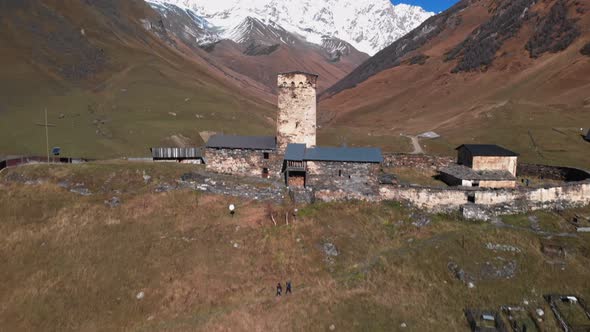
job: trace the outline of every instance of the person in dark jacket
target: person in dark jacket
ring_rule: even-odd
[[[282,288],[281,283],[278,283],[276,289],[276,296],[281,296],[282,294]]]
[[[285,294],[291,294],[292,292],[292,288],[291,281],[287,281],[286,284],[286,290]]]

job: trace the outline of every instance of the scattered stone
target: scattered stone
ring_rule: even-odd
[[[70,184],[68,181],[59,181],[57,185],[62,188],[66,188],[65,189],[69,188]]]
[[[330,257],[336,257],[340,254],[339,253],[336,247],[333,243],[327,242],[323,244],[323,249],[325,254]]]
[[[141,292],[137,293],[136,298],[137,300],[141,300],[145,297],[145,293],[143,291],[139,291]]]
[[[117,207],[121,205],[121,202],[119,198],[115,196],[108,200],[104,201],[105,204],[112,208],[113,208]]]
[[[332,324],[329,326],[330,331],[334,331],[336,327],[334,326],[336,325]]]
[[[238,243],[234,243],[233,246],[235,248],[239,248],[239,244]]]
[[[448,268],[449,270],[454,276],[456,278],[462,282],[466,284],[470,284],[473,279],[473,277],[466,273],[459,265],[454,262],[449,262],[448,264]]]
[[[518,265],[516,261],[509,261],[500,266],[496,266],[496,265],[486,261],[481,270],[481,275],[482,279],[492,280],[495,279],[510,279],[516,276],[517,269]]]
[[[539,317],[543,317],[544,315],[544,310],[540,308],[538,308],[537,310],[536,308],[536,313]]]
[[[148,175],[148,173],[147,175],[145,171],[143,171],[143,175],[144,183],[146,184],[151,180],[151,176]]]
[[[404,322],[403,321],[400,325],[401,328],[406,328],[407,326],[408,325]]]
[[[161,183],[163,184],[159,184],[155,189],[155,192],[158,193],[168,192],[176,189],[176,187],[166,183]]]
[[[419,213],[412,213],[410,217],[411,220],[415,220],[411,224],[417,227],[420,228],[427,226],[431,223],[431,220],[427,215]]]
[[[174,112],[168,112],[169,115],[176,117],[178,115]]]
[[[487,250],[500,251],[507,252],[520,253],[521,249],[517,247],[508,245],[496,244],[491,243],[487,243],[485,246]]]
[[[468,288],[471,289],[475,288],[475,284],[473,282],[469,282],[468,284]]]
[[[539,221],[537,216],[531,215],[532,216],[528,216],[528,221],[529,219],[531,229],[532,229],[537,232],[543,231],[542,230],[540,226]]]
[[[87,188],[83,187],[78,187],[70,189],[70,192],[78,194],[84,196],[88,196],[92,195],[91,191]]]
[[[65,118],[65,114],[64,113],[60,113],[58,117],[58,119],[62,119]]]

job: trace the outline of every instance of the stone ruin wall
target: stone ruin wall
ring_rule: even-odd
[[[383,167],[402,167],[407,168],[430,169],[437,170],[443,167],[445,167],[455,162],[455,159],[450,157],[439,156],[419,154],[391,153],[382,154],[384,159],[383,163]]]
[[[408,186],[381,185],[379,191],[381,200],[390,200],[406,202],[416,207],[436,212],[449,212],[455,210],[459,210],[461,206],[468,203],[468,191],[454,188],[432,188]]]
[[[205,150],[206,165],[206,169],[217,173],[243,176],[262,177],[263,168],[269,168],[269,177],[277,179],[281,176],[282,164],[282,156],[279,156],[275,151],[269,150],[228,149],[215,149],[209,148]],[[264,159],[264,153],[269,153],[269,160]]]
[[[278,75],[278,106],[277,129],[277,147],[279,152],[283,153],[289,143],[301,143],[306,144],[309,148],[316,145],[316,111],[317,106],[316,93],[317,76],[309,74],[297,73],[288,73]]]

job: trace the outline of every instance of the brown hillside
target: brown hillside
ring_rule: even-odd
[[[200,131],[206,130],[244,133],[271,132],[267,125],[274,115],[273,98],[261,85],[206,58],[196,51],[189,51],[161,25],[160,16],[142,1],[73,1],[27,1],[0,1],[0,42],[2,49],[0,60],[0,151],[4,154],[38,154],[46,152],[43,128],[35,125],[43,121],[43,109],[48,108],[50,127],[50,145],[62,147],[65,155],[96,157],[131,155],[147,155],[149,146],[169,144],[173,136],[187,137],[189,144],[201,144]]]
[[[450,153],[453,146],[467,141],[484,141],[501,143],[523,153],[525,159],[555,163],[589,164],[587,145],[579,139],[580,127],[590,127],[590,57],[584,55],[584,47],[590,40],[590,1],[499,1],[483,0],[461,2],[446,12],[429,20],[416,30],[370,59],[325,93],[321,106],[322,118],[326,130],[334,131],[353,130],[367,131],[379,141],[387,137],[399,137],[399,133],[414,134],[432,130],[444,135],[443,139],[427,143],[427,151]]]

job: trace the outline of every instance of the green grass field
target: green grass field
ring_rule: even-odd
[[[532,231],[525,215],[504,219],[517,228],[498,227],[490,224],[466,222],[453,215],[430,215],[431,223],[422,229],[412,225],[414,211],[395,203],[369,203],[357,202],[318,204],[301,207],[297,218],[288,225],[274,226],[268,215],[269,207],[277,213],[291,208],[288,203],[275,205],[226,197],[205,195],[186,190],[154,193],[159,182],[171,182],[195,167],[190,165],[105,162],[77,165],[33,165],[0,172],[0,232],[4,235],[0,245],[0,325],[4,330],[87,331],[91,330],[244,331],[327,331],[333,324],[336,331],[399,331],[404,322],[408,331],[468,331],[463,312],[465,308],[494,308],[528,302],[530,308],[543,307],[547,316],[541,327],[546,331],[559,331],[541,295],[548,293],[576,293],[589,300],[590,235],[551,236],[569,248],[563,264],[556,266],[539,250],[546,237]],[[547,232],[572,232],[565,220],[551,212],[538,212],[539,226]],[[501,266],[511,261],[517,262],[516,274],[510,280],[483,275],[483,265]],[[448,270],[448,262],[454,262],[474,278],[475,288],[469,288]],[[82,197],[59,186],[61,182],[82,183],[95,194]],[[274,285],[288,280],[293,281],[293,295],[274,297]],[[521,253],[486,250],[487,243],[517,246]],[[325,243],[335,244],[338,256],[326,256],[322,248]],[[121,206],[111,208],[104,203],[115,195],[121,199]],[[237,204],[237,214],[232,218],[227,212],[228,203]],[[153,178],[147,185],[143,178],[144,172]],[[587,208],[570,213],[590,214]]]

